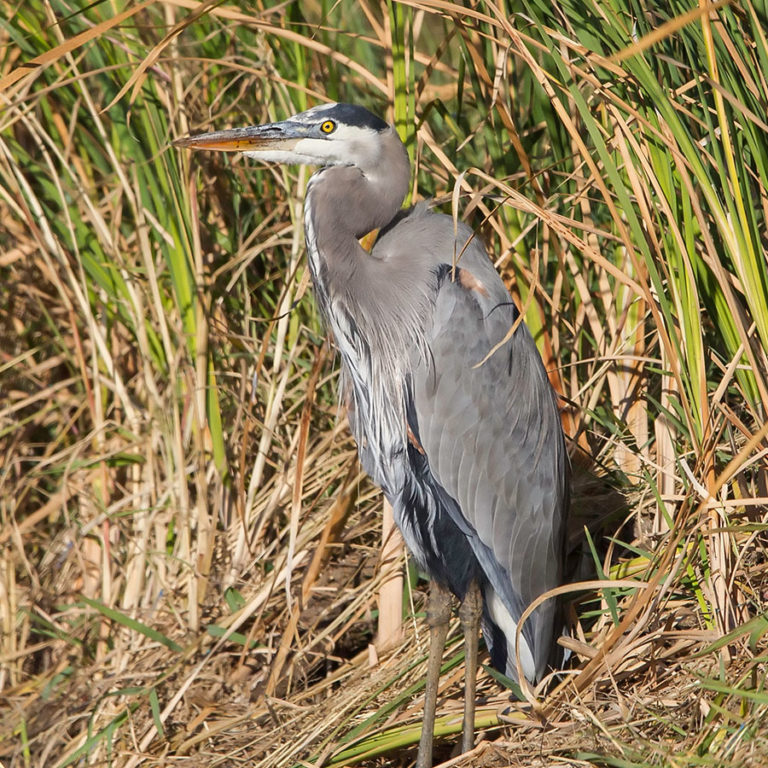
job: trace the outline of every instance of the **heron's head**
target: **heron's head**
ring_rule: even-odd
[[[267,162],[328,166],[333,165],[354,165],[362,168],[375,167],[380,161],[385,145],[395,142],[402,145],[394,128],[364,108],[356,105],[340,103],[331,103],[314,107],[280,122],[188,136],[174,141],[174,146],[225,151],[238,151]]]

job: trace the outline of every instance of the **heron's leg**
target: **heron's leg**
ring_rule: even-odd
[[[474,729],[476,690],[476,676],[478,660],[478,637],[482,612],[482,597],[481,590],[474,580],[470,585],[459,609],[459,615],[465,638],[465,683],[462,752],[469,752],[474,747]]]
[[[416,768],[431,768],[436,705],[442,659],[449,624],[451,609],[451,595],[447,589],[432,580],[427,605],[427,620],[430,636],[430,643],[426,682],[423,723],[417,759]]]

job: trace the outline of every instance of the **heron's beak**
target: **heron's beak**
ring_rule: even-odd
[[[173,146],[199,149],[248,152],[259,151],[272,151],[277,150],[288,151],[293,150],[298,142],[307,135],[304,126],[286,121],[278,123],[219,131],[188,136],[177,139],[172,142]]]

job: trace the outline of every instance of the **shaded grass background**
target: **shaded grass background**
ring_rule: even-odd
[[[3,2],[0,83],[0,393],[0,622],[0,759],[12,765],[218,763],[404,764],[418,731],[425,637],[420,621],[421,583],[410,574],[405,643],[369,666],[376,625],[380,498],[360,472],[335,393],[337,365],[315,313],[303,257],[301,202],[308,169],[260,167],[240,158],[177,153],[168,142],[190,130],[278,119],[325,99],[354,100],[395,121],[414,161],[414,198],[432,197],[476,226],[521,305],[560,394],[577,477],[576,521],[591,521],[599,577],[616,579],[576,607],[576,669],[546,701],[546,728],[529,705],[510,705],[502,688],[484,677],[483,728],[516,723],[464,764],[765,765],[765,557],[768,306],[765,224],[768,200],[766,3],[671,4],[661,11],[633,3],[371,3],[203,4],[192,2],[35,2]],[[457,732],[461,667],[455,640],[440,707],[444,733]]]

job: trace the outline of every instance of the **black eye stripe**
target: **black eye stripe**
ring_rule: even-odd
[[[387,123],[363,107],[342,103],[332,105],[326,105],[317,116],[321,121],[330,120],[336,123],[336,129],[340,125],[370,129],[379,132],[389,129]]]

